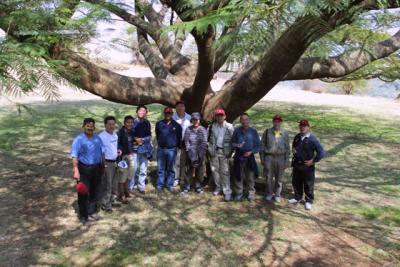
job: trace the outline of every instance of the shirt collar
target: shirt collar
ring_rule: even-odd
[[[306,134],[301,136],[302,140],[305,138],[309,138],[311,136],[311,132],[309,132]]]

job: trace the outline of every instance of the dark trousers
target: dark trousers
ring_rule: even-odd
[[[96,212],[97,208],[96,206],[99,196],[98,197],[101,184],[102,170],[101,165],[99,164],[90,165],[86,165],[79,163],[78,167],[80,175],[80,181],[84,183],[88,189],[88,194],[78,194],[78,200],[79,212],[80,218],[84,219],[88,219],[88,216]]]
[[[296,167],[293,168],[293,172],[292,183],[294,191],[294,195],[295,199],[299,201],[303,198],[303,191],[305,195],[305,201],[308,202],[313,203],[314,197],[314,191],[315,173],[315,169],[314,167],[310,168],[305,168],[305,166],[304,166],[300,168]]]
[[[158,174],[157,187],[158,189],[162,189],[165,185],[166,182],[169,190],[172,190],[173,188],[175,177],[175,163],[177,152],[177,148],[158,148],[157,154]]]

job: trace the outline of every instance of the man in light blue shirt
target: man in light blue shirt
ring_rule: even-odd
[[[88,193],[86,194],[82,194],[78,193],[78,202],[80,219],[84,226],[89,225],[89,216],[95,220],[99,220],[100,217],[97,213],[96,203],[98,199],[98,191],[101,181],[104,163],[104,153],[105,151],[104,146],[100,138],[94,133],[95,125],[94,119],[90,118],[86,118],[83,122],[84,133],[79,134],[74,140],[72,145],[71,152],[73,167],[73,177],[77,183],[81,182],[86,186]]]

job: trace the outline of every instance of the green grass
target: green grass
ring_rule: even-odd
[[[97,132],[103,129],[102,119],[107,115],[116,115],[120,125],[125,115],[134,115],[135,107],[102,101],[84,101],[32,106],[34,112],[0,109],[0,207],[0,237],[0,262],[5,265],[116,266],[232,266],[267,266],[279,263],[283,265],[301,265],[302,261],[325,265],[381,265],[400,260],[400,248],[397,241],[400,224],[400,158],[400,120],[396,118],[380,118],[329,107],[311,107],[292,104],[272,103],[257,105],[249,111],[253,125],[262,133],[271,123],[271,117],[277,113],[282,115],[291,139],[298,132],[297,123],[302,118],[310,119],[313,131],[321,141],[327,153],[326,158],[317,166],[316,201],[313,212],[306,213],[300,204],[294,208],[284,202],[279,205],[266,204],[262,199],[264,179],[257,180],[258,194],[254,203],[243,202],[227,204],[207,193],[203,196],[192,195],[187,198],[167,194],[158,196],[150,182],[146,196],[136,195],[130,204],[110,214],[87,230],[81,230],[75,214],[76,198],[73,188],[69,150],[73,137],[80,132],[83,118],[92,117],[96,119]],[[162,105],[149,105],[149,118],[153,125],[161,116]],[[289,169],[285,174],[283,196],[285,200],[291,193]],[[155,179],[156,165],[153,161],[150,165],[151,180]]]
[[[389,206],[385,206],[381,207],[362,207],[349,209],[350,212],[361,215],[365,218],[369,220],[378,220],[382,222],[387,225],[392,226],[400,227],[400,208]]]

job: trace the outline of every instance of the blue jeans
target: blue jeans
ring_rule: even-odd
[[[157,185],[157,189],[162,189],[165,185],[165,180],[167,180],[167,186],[169,190],[172,190],[173,188],[175,177],[175,167],[174,169],[177,153],[177,149],[175,148],[166,149],[158,148],[157,153],[158,175]]]
[[[148,158],[147,158],[146,154],[142,154],[134,153],[132,157],[133,174],[130,178],[129,184],[129,188],[132,192],[136,183],[135,177],[136,177],[137,170],[139,169],[138,182],[137,181],[138,190],[143,191],[145,191],[145,182],[147,175]]]

